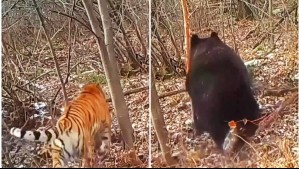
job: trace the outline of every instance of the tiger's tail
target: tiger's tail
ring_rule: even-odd
[[[56,128],[56,127],[48,129],[49,130],[26,130],[19,128],[14,127],[10,129],[10,134],[19,138],[31,141],[49,142],[52,141],[57,138],[59,134],[57,129]]]

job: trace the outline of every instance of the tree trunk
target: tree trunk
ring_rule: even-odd
[[[186,62],[186,72],[189,73],[190,65],[191,65],[190,58],[190,50],[191,46],[189,45],[191,45],[190,36],[189,17],[189,15],[188,8],[186,0],[181,0],[181,5],[182,5],[184,20],[183,18],[184,24],[184,28],[185,42],[185,46]]]
[[[111,95],[113,107],[115,108],[115,110],[122,134],[124,140],[129,149],[133,149],[133,141],[134,143],[133,134],[133,130],[129,116],[127,107],[125,101],[124,96],[120,82],[120,78],[118,72],[118,67],[116,63],[114,50],[113,49],[113,34],[107,8],[107,2],[104,0],[98,1],[98,4],[100,12],[104,30],[105,38],[105,44],[99,27],[100,24],[95,16],[92,6],[91,0],[82,0],[87,13],[92,29],[97,36],[97,41],[98,47],[100,51],[101,58],[106,76]]]
[[[171,149],[168,145],[167,147],[168,141],[168,132],[167,132],[164,120],[163,114],[161,113],[161,109],[158,96],[155,85],[155,79],[153,71],[151,74],[151,99],[150,109],[151,109],[152,120],[160,146],[161,146],[163,156],[168,166],[169,165],[173,165],[177,163],[171,155]]]
[[[240,20],[246,18],[252,19],[253,17],[253,13],[245,2],[242,1],[238,0],[237,1],[237,13],[238,17],[236,17]],[[251,3],[247,0],[246,2],[249,3]]]
[[[269,0],[269,23],[270,21],[269,26],[271,31],[270,34],[270,44],[271,48],[274,48],[274,36],[273,21],[272,17],[273,15],[272,16],[273,7],[272,9],[273,4],[272,0]]]
[[[298,15],[299,9],[298,11],[299,6],[299,4],[297,8],[296,7],[295,16],[295,24],[298,25],[299,19]]]

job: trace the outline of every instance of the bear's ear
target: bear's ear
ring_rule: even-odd
[[[211,31],[211,36],[209,37],[217,37],[218,39],[218,34],[217,33],[213,31],[212,33]]]
[[[221,40],[218,35],[219,34],[213,31],[211,34],[210,38],[216,39],[220,41],[221,41]]]
[[[193,46],[197,44],[200,40],[200,39],[196,34],[192,34],[191,41],[191,46]]]

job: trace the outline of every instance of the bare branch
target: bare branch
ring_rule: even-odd
[[[55,63],[56,71],[59,77],[62,87],[64,98],[64,99],[66,103],[68,102],[67,95],[65,87],[62,76],[60,72],[59,66],[55,51],[54,51],[52,43],[50,39],[46,28],[44,22],[43,18],[40,12],[36,2],[37,1],[33,0],[33,2],[37,12],[39,18],[45,34],[47,40],[49,44],[50,49],[52,54],[53,59]]]
[[[14,7],[18,4],[20,0],[16,1],[3,15],[2,16],[3,19]]]

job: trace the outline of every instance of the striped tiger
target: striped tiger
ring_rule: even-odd
[[[62,166],[66,166],[68,160],[72,157],[83,157],[83,167],[87,166],[88,167],[92,166],[94,161],[94,150],[99,151],[100,157],[104,158],[110,150],[111,138],[111,125],[112,121],[106,101],[104,93],[99,84],[90,83],[83,86],[78,96],[68,103],[63,112],[62,116],[59,118],[55,127],[43,131],[39,130],[31,131],[13,127],[10,131],[11,134],[19,138],[32,141],[38,141],[47,143],[51,143],[52,164],[54,168],[61,168]]]

